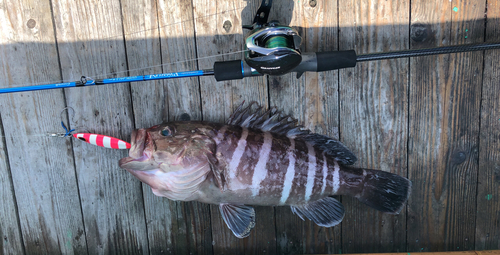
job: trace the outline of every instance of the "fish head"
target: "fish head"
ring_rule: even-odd
[[[129,151],[129,157],[123,158],[119,161],[120,167],[131,171],[147,171],[160,169],[164,172],[175,172],[203,162],[207,160],[206,153],[212,153],[215,148],[215,144],[211,138],[212,128],[208,125],[202,122],[182,121],[178,122],[170,122],[144,129],[133,130],[131,137],[131,147]]]

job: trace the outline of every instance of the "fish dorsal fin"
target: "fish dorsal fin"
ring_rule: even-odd
[[[357,160],[356,156],[343,144],[339,141],[329,137],[323,135],[311,133],[307,135],[303,136],[303,139],[310,143],[315,147],[324,152],[328,156],[332,157],[336,160],[341,164],[346,165],[350,165],[354,164]]]
[[[308,203],[308,204],[297,206],[291,206],[292,213],[297,214],[303,221],[305,217],[314,222],[318,225],[324,227],[332,227],[339,224],[342,220],[344,216],[344,207],[339,201],[331,197],[327,197],[320,200]]]
[[[244,108],[242,103],[233,113],[228,120],[226,124],[240,126],[248,128],[252,128],[288,136],[286,137],[301,139],[311,144],[318,149],[325,152],[330,157],[332,157],[341,164],[346,165],[351,165],[355,163],[357,159],[355,155],[344,145],[339,141],[326,136],[313,133],[309,130],[297,124],[297,120],[289,116],[284,116],[275,108],[271,108],[266,111],[262,107],[258,106],[256,102],[252,102],[251,104]],[[254,109],[253,105],[257,105],[256,109]]]
[[[224,203],[219,205],[220,211],[223,218],[228,227],[233,233],[236,237],[240,238],[244,238],[249,236],[251,230],[255,225],[255,213],[254,208],[249,206],[244,205],[240,205],[226,204]]]
[[[294,138],[300,135],[306,135],[310,133],[310,131],[297,124],[297,120],[289,116],[284,116],[274,107],[264,111],[263,107],[258,106],[256,102],[253,102],[245,108],[243,108],[244,101],[231,115],[227,122],[228,125],[235,125],[248,128],[252,128],[288,136],[286,137]],[[257,109],[253,109],[254,105],[256,105]]]

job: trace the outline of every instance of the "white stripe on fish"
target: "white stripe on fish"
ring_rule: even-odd
[[[322,155],[323,160],[323,164],[322,168],[323,176],[322,185],[321,194],[323,194],[325,190],[327,185],[328,167],[326,157],[324,152]]]
[[[289,162],[286,173],[285,178],[283,185],[282,196],[281,194],[280,204],[284,204],[288,198],[291,192],[291,190],[295,173],[295,157],[294,153],[295,147],[295,143],[294,139],[289,139],[290,141],[290,146],[287,152],[288,156]]]
[[[334,195],[338,190],[340,186],[340,180],[339,176],[340,168],[339,163],[338,165],[337,161],[334,161],[334,168],[332,180],[332,190]]]
[[[232,156],[231,160],[229,164],[229,177],[231,178],[235,178],[238,170],[237,168],[245,151],[246,146],[247,142],[246,140],[248,135],[248,129],[246,128],[242,128],[242,134],[235,150]]]
[[[253,196],[257,196],[259,193],[261,185],[259,184],[264,180],[266,176],[268,171],[266,167],[267,161],[268,161],[272,146],[272,142],[273,138],[271,132],[264,132],[264,141],[260,150],[259,159],[254,169],[252,180],[252,192]]]
[[[316,167],[317,164],[316,161],[315,149],[314,148],[311,144],[307,143],[308,153],[308,170],[306,186],[305,195],[305,201],[309,201],[311,195],[313,190],[315,177]]]

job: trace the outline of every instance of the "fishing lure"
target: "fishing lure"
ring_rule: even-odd
[[[80,140],[88,143],[94,145],[107,148],[116,149],[129,149],[131,148],[131,144],[120,139],[104,135],[87,133],[74,133],[76,134],[72,134],[72,136]]]
[[[49,136],[60,137],[67,137],[72,136],[77,139],[88,143],[94,145],[106,148],[115,149],[131,149],[131,144],[120,139],[104,135],[99,134],[87,133],[77,133],[71,134],[76,130],[74,129],[69,130],[64,123],[62,115],[63,115],[63,112],[70,109],[74,111],[71,107],[65,107],[61,112],[61,125],[64,129],[66,133],[56,134],[49,134]]]

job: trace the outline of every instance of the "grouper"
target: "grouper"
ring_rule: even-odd
[[[239,238],[248,237],[255,224],[255,211],[252,205],[267,206],[290,206],[292,212],[304,220],[306,218],[323,227],[331,227],[340,223],[344,216],[344,207],[339,201],[331,196],[338,195],[353,196],[366,205],[383,212],[397,214],[401,211],[410,194],[411,183],[407,178],[388,172],[378,170],[350,167],[357,159],[355,155],[339,141],[323,135],[313,133],[297,124],[296,120],[289,116],[284,116],[275,108],[266,110],[251,103],[245,107],[241,103],[225,124],[184,119],[133,131],[129,156],[120,160],[118,164],[144,183],[150,186],[155,195],[178,201],[196,201],[218,205],[223,219],[235,236]]]

